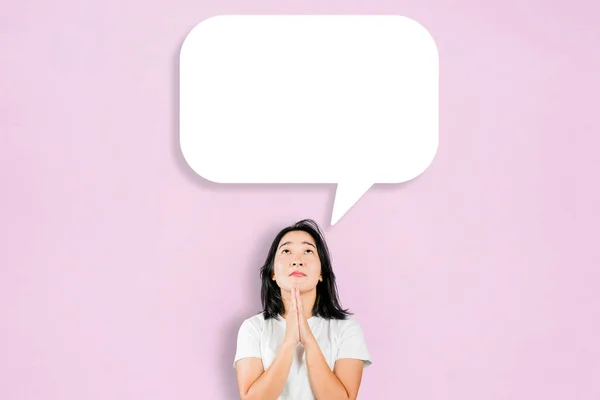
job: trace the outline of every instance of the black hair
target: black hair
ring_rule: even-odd
[[[261,292],[262,312],[265,319],[275,318],[279,315],[284,313],[284,307],[279,286],[272,278],[274,270],[274,261],[278,245],[284,235],[293,231],[303,231],[309,234],[314,239],[321,265],[322,281],[317,284],[316,291],[316,298],[311,315],[329,319],[337,319],[342,320],[353,313],[341,307],[338,297],[337,288],[329,251],[323,235],[317,223],[310,219],[304,219],[281,230],[274,239],[267,254],[266,261],[259,271],[262,282]]]

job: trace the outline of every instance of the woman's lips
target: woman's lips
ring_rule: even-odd
[[[291,273],[290,276],[299,277],[303,277],[307,276],[303,273],[298,271],[295,271]]]

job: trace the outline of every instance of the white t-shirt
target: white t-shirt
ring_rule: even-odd
[[[348,358],[364,360],[364,368],[372,364],[360,325],[351,316],[344,320],[329,320],[314,316],[308,319],[308,323],[330,368],[333,370],[336,359]],[[262,313],[245,320],[239,329],[237,341],[237,348],[234,363],[243,358],[256,357],[261,359],[265,370],[270,366],[278,352],[285,338],[286,324],[285,320],[280,316],[265,321]],[[309,381],[303,345],[299,344],[297,348],[288,378],[279,400],[315,400]]]

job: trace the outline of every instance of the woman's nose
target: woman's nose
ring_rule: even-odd
[[[295,260],[297,261],[294,261],[290,264],[294,267],[299,267],[303,266],[303,262],[299,260]]]

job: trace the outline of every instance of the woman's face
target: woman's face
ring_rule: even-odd
[[[274,260],[274,278],[281,289],[287,291],[296,286],[303,292],[309,291],[315,288],[321,277],[321,265],[315,242],[311,235],[303,231],[292,231],[283,236],[279,243]]]

